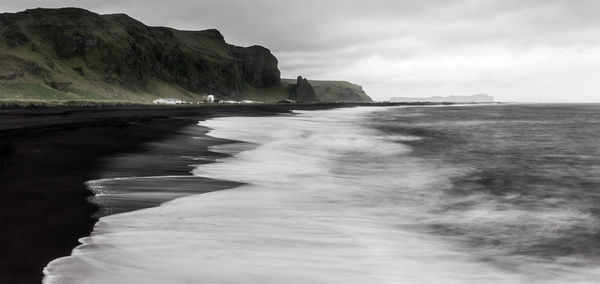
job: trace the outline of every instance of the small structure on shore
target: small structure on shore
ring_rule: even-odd
[[[185,101],[173,98],[161,98],[153,101],[154,104],[183,104],[187,103]]]
[[[203,98],[203,103],[208,104],[214,103],[215,100],[214,95],[204,95]]]

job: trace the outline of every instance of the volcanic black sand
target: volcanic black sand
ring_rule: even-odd
[[[230,116],[271,115],[297,109],[324,109],[358,105],[354,104],[312,104],[308,105],[280,105],[184,106],[178,107],[156,106],[126,106],[0,109],[0,229],[0,283],[41,283],[42,270],[49,261],[69,254],[78,243],[79,238],[89,235],[98,216],[133,210],[156,205],[167,200],[190,194],[234,187],[234,183],[195,178],[190,181],[190,160],[178,158],[186,154],[208,158],[197,163],[208,162],[219,154],[208,152],[208,146],[226,142],[205,136],[206,129],[194,126],[199,120],[219,116]],[[172,175],[179,176],[176,181],[147,179],[108,181],[104,185],[119,183],[131,192],[122,192],[122,198],[96,199],[95,204],[88,201],[93,194],[86,188],[85,181],[124,176],[146,177],[154,175]],[[161,190],[164,182],[177,186],[167,194],[152,194]],[[184,139],[175,139],[179,135],[195,136],[202,139],[191,144]],[[202,189],[190,191],[186,185],[203,183]],[[116,160],[106,159],[120,154],[123,158]],[[128,194],[138,196],[141,191],[143,198],[131,198]],[[168,141],[185,141],[173,146]]]
[[[41,283],[42,269],[50,260],[68,255],[78,243],[78,238],[89,235],[96,220],[96,216],[154,206],[166,200],[191,193],[184,190],[163,196],[138,200],[114,198],[108,201],[96,200],[104,209],[111,208],[110,212],[98,211],[98,206],[87,201],[91,194],[84,182],[95,179],[125,176],[190,175],[189,161],[167,158],[176,157],[183,153],[163,153],[166,159],[142,155],[150,150],[142,146],[158,141],[167,141],[198,122],[209,117],[232,115],[270,115],[295,109],[319,109],[337,107],[345,105],[328,104],[324,105],[255,105],[180,107],[150,106],[49,108],[28,108],[0,109],[0,229],[0,283]],[[174,147],[162,145],[159,150],[175,148],[174,152],[186,152],[194,147],[193,155],[203,154],[208,156],[207,146],[222,142],[204,136],[204,148],[197,144]],[[234,187],[233,183],[204,180],[204,190],[208,191]],[[106,157],[124,154],[134,162],[107,165]],[[135,182],[146,191],[159,187],[161,183],[149,179]],[[202,136],[207,130],[195,126],[196,135]],[[180,178],[176,184],[184,185],[192,181]]]

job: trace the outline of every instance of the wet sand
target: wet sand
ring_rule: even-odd
[[[139,161],[141,166],[118,169],[118,165],[113,165],[111,173],[105,174],[107,157],[128,153],[132,155],[148,152],[143,146],[154,141],[161,141],[178,134],[184,127],[194,125],[200,120],[211,116],[232,115],[266,115],[288,110],[244,107],[230,107],[218,108],[202,107],[192,108],[144,107],[137,109],[109,108],[22,109],[0,110],[0,229],[0,283],[41,283],[42,269],[50,260],[69,254],[78,243],[79,238],[89,235],[96,220],[97,206],[87,201],[91,194],[84,182],[95,179],[122,176],[146,176],[158,174],[189,174],[188,163],[167,162],[163,159],[151,161],[163,165],[157,168]],[[140,205],[121,206],[117,211],[121,212],[156,205],[160,200]],[[214,185],[214,189],[232,186],[228,184],[221,186]]]
[[[138,146],[161,136],[168,136],[189,121],[168,119],[135,125],[90,127],[52,132],[46,132],[42,135],[19,137],[3,142],[3,168],[0,174],[0,227],[4,229],[0,235],[0,283],[41,283],[42,269],[51,259],[70,254],[71,249],[78,244],[78,238],[88,235],[96,220],[92,216],[98,208],[85,199],[91,195],[83,182],[96,178],[103,166],[101,158],[123,152],[139,151]]]
[[[361,105],[357,104],[315,104],[311,105],[251,105],[179,107],[154,106],[118,107],[37,108],[0,109],[0,229],[0,283],[41,283],[42,269],[51,260],[69,254],[78,243],[79,238],[89,235],[98,216],[150,207],[180,196],[234,187],[235,183],[189,177],[190,164],[208,162],[220,155],[206,150],[209,146],[227,142],[204,136],[206,129],[194,125],[200,120],[218,116],[270,115],[287,112],[291,109],[323,109]],[[117,184],[128,190],[108,199],[97,198],[90,200],[93,194],[86,186],[85,181],[131,176],[136,177],[163,176],[177,176],[163,179],[113,180],[106,181],[108,186]],[[175,190],[167,194],[161,191],[161,184],[175,184]],[[178,136],[199,137],[193,141],[177,139]],[[179,145],[173,145],[168,141],[189,141]],[[204,185],[190,190],[191,183]],[[191,161],[190,157],[205,157]]]

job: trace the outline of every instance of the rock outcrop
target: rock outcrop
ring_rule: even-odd
[[[279,86],[281,82],[277,59],[271,54],[269,50],[261,46],[242,47],[234,46],[230,46],[232,54],[241,70],[242,80],[248,82],[253,86],[259,88],[274,86]]]
[[[294,100],[298,102],[309,103],[318,102],[317,96],[312,86],[307,79],[298,76],[297,79],[296,84],[293,88],[292,95],[291,93],[290,99]]]

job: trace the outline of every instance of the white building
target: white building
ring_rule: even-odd
[[[214,95],[206,95],[204,96],[203,97],[203,103],[214,103],[215,97],[214,99]]]

